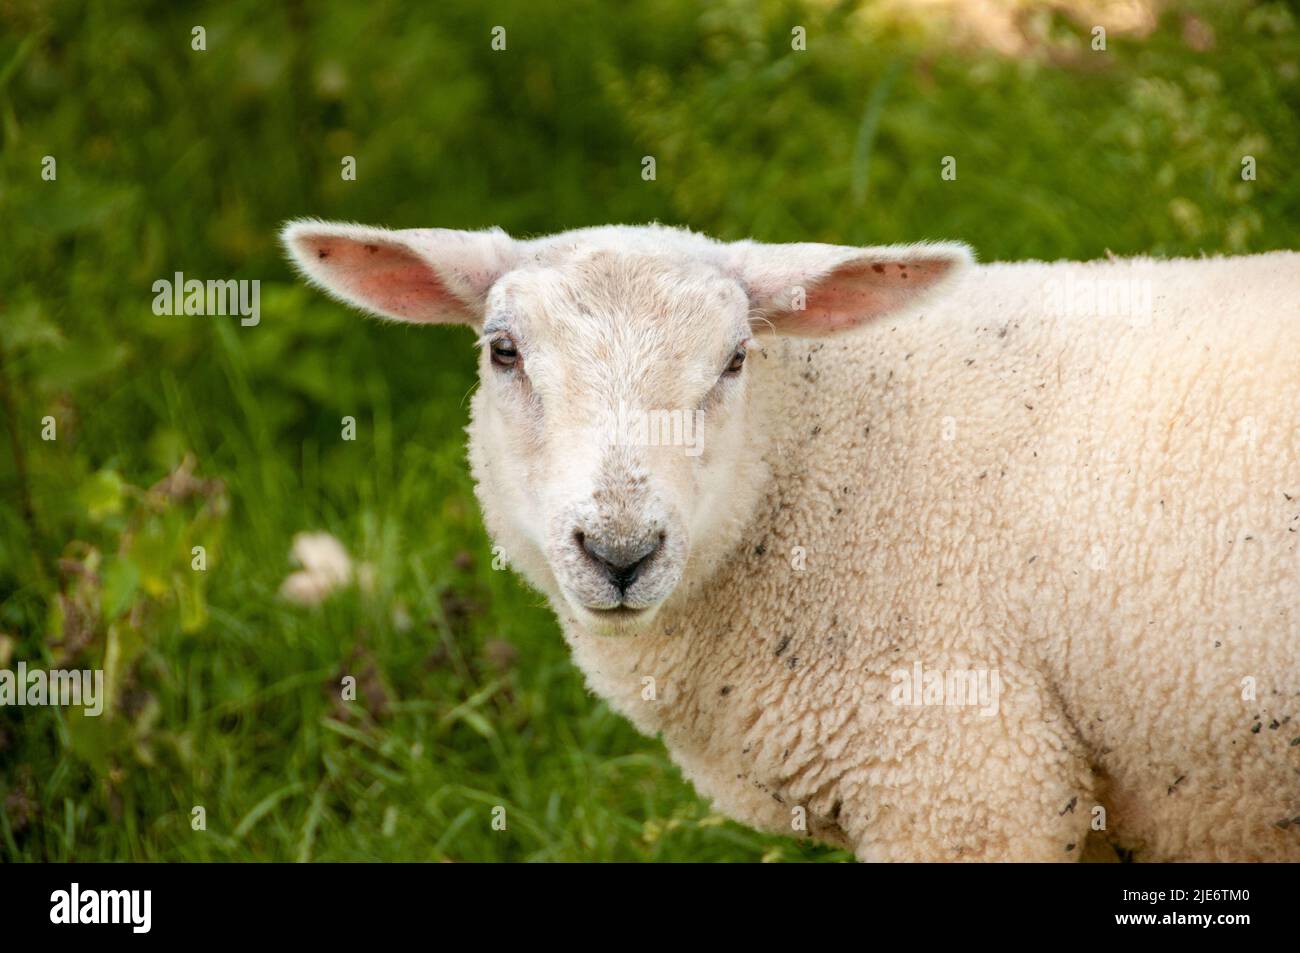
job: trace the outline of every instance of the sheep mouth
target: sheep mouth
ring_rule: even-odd
[[[649,607],[636,607],[624,604],[606,608],[584,607],[590,612],[598,617],[615,619],[624,618],[634,618],[647,612]]]
[[[587,624],[593,632],[608,634],[624,634],[633,632],[645,627],[655,614],[655,606],[641,607],[622,604],[609,607],[582,606],[582,613],[586,616]]]

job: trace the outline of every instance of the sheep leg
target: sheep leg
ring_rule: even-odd
[[[1033,673],[1004,669],[1007,690],[995,715],[972,708],[897,706],[885,715],[892,723],[881,726],[880,737],[902,739],[845,779],[854,789],[841,821],[860,861],[1077,861],[1083,856],[1090,832],[1106,822],[1095,795],[1095,781],[1078,737],[1049,690]]]

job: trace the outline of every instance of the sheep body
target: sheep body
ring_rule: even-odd
[[[759,499],[734,551],[712,570],[689,572],[649,629],[625,639],[592,634],[559,606],[566,639],[591,688],[648,734],[659,734],[689,779],[726,814],[764,830],[808,833],[872,860],[1077,859],[1092,831],[1149,859],[1300,859],[1300,333],[1300,254],[1278,253],[1234,259],[995,265],[971,268],[952,292],[911,317],[887,320],[825,341],[779,338],[753,360],[755,460],[748,473]],[[899,704],[899,689],[918,665],[923,672],[984,671],[1001,684],[995,718],[973,705]],[[1101,280],[1151,292],[1151,313],[1111,317],[1071,312],[1068,294]],[[491,527],[495,500],[481,497]]]
[[[966,248],[949,243],[860,249],[812,244],[721,243],[678,229],[609,226],[518,242],[501,231],[390,230],[308,220],[284,228],[285,247],[306,278],[342,300],[392,321],[470,324],[484,343],[469,429],[469,457],[486,524],[515,567],[548,596],[589,686],[648,734],[660,734],[683,772],[725,813],[762,829],[820,837],[870,860],[1071,860],[1111,842],[1145,859],[1300,859],[1300,288],[1300,253],[1192,260],[998,265],[969,268]],[[708,407],[701,455],[614,441],[607,422],[624,401],[636,409]],[[588,545],[619,546],[658,536],[648,568],[616,591]],[[771,337],[730,377],[727,358],[765,325],[814,338]]]

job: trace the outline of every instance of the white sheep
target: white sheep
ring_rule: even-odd
[[[589,685],[646,733],[660,733],[687,777],[726,814],[758,828],[845,845],[865,860],[1072,860],[1110,841],[1144,859],[1300,859],[1300,253],[1188,260],[969,266],[969,251],[956,243],[869,248],[720,242],[667,227],[603,227],[519,242],[500,231],[391,230],[300,220],[282,236],[307,278],[347,302],[388,319],[469,324],[482,336],[481,383],[474,396],[468,451],[488,529],[529,581],[548,596]]]

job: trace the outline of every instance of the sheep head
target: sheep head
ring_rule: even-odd
[[[594,633],[625,633],[647,624],[687,577],[699,580],[735,545],[760,492],[763,469],[756,392],[763,385],[755,355],[767,334],[822,335],[840,332],[914,306],[944,284],[971,259],[966,246],[951,244],[861,248],[816,244],[721,243],[683,230],[660,227],[595,227],[532,240],[515,240],[498,230],[471,232],[436,229],[391,230],[308,220],[288,224],[281,235],[287,251],[308,280],[351,305],[384,318],[413,323],[462,323],[478,332],[481,385],[474,396],[469,453],[488,528],[515,566],[549,597],[558,614]]]

